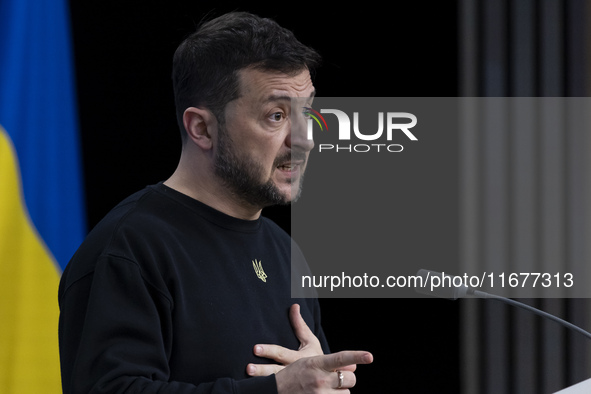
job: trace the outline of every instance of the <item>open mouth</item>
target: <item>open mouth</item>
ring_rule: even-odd
[[[296,150],[287,155],[283,155],[277,158],[275,162],[275,168],[281,172],[284,176],[291,177],[297,176],[298,174],[305,165],[306,161],[306,157],[305,153]]]
[[[303,161],[300,161],[296,162],[289,162],[283,163],[277,166],[276,168],[280,170],[280,171],[292,173],[298,171],[301,166],[303,163]]]
[[[291,164],[284,164],[277,167],[279,170],[284,171],[290,172],[296,168],[298,166],[293,164],[289,163]]]

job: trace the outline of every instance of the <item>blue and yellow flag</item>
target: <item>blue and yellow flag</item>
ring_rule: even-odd
[[[67,0],[0,0],[0,393],[61,393],[57,331],[58,319],[57,289],[61,272],[86,233],[83,202],[72,53]]]

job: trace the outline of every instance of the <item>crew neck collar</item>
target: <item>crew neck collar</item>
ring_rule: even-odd
[[[262,221],[262,217],[252,220],[247,220],[234,217],[218,210],[200,201],[178,191],[164,184],[162,181],[157,184],[149,186],[158,192],[180,203],[193,211],[205,219],[219,226],[236,231],[243,231],[250,232],[258,230]]]

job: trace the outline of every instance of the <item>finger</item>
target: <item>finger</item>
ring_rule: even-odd
[[[276,373],[280,371],[285,368],[284,366],[272,364],[251,364],[253,363],[247,365],[246,371],[249,376],[268,376]]]
[[[302,347],[309,343],[318,340],[314,334],[310,329],[301,315],[300,304],[293,304],[290,309],[290,321],[294,330],[296,336],[300,342]]]
[[[253,351],[255,355],[261,357],[271,359],[281,364],[289,364],[293,362],[298,359],[295,351],[288,349],[278,345],[266,344],[256,344]]]
[[[343,371],[347,371],[354,372],[356,371],[357,365],[355,364],[351,365],[345,366],[344,367],[340,367],[339,370]]]
[[[354,387],[356,383],[356,377],[354,373],[347,371],[338,370],[334,372],[335,378],[334,377],[335,383],[331,387],[338,389],[345,389]]]
[[[373,362],[373,356],[371,353],[364,351],[342,351],[340,352],[316,357],[316,362],[318,362],[318,366],[326,371],[333,371],[354,364],[368,364]]]

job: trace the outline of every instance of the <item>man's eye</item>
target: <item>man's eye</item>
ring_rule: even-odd
[[[281,112],[276,112],[271,115],[271,120],[278,122],[282,120],[284,116],[285,115]]]

